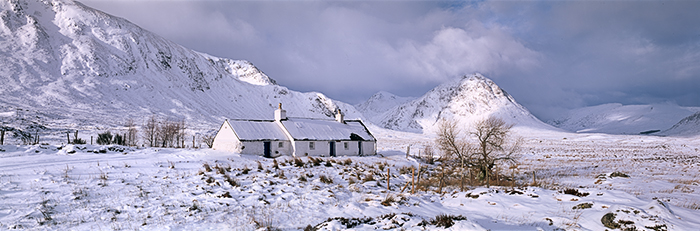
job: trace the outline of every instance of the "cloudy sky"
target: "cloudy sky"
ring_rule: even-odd
[[[191,49],[226,58],[249,60],[280,84],[294,90],[322,92],[332,98],[354,104],[362,102],[378,91],[383,90],[402,96],[420,96],[437,85],[466,74],[478,72],[490,78],[543,120],[551,119],[566,109],[609,103],[637,104],[670,103],[685,106],[700,106],[700,13],[700,1],[490,1],[468,2],[446,1],[141,1],[83,0],[86,5],[126,19],[144,28]]]

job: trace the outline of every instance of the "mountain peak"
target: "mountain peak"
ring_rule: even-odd
[[[518,125],[541,127],[549,127],[530,114],[524,107],[517,103],[514,99],[491,80],[478,73],[465,76],[438,86],[417,99],[399,105],[385,112],[370,118],[373,122],[382,127],[390,129],[421,133],[432,133],[436,128],[438,122],[442,119],[454,119],[467,126],[478,120],[493,116],[499,117],[508,122]]]

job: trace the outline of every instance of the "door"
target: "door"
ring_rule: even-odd
[[[264,157],[269,158],[271,157],[271,142],[267,141],[265,142],[264,143]]]
[[[335,157],[336,155],[335,145],[336,143],[335,141],[331,141],[329,142],[330,152],[330,156]]]
[[[358,141],[358,155],[361,156],[363,155],[362,142],[360,141]]]

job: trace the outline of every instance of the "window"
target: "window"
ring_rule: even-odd
[[[283,148],[284,147],[284,143],[283,142],[279,142],[278,144],[278,148]]]
[[[348,142],[344,142],[344,149],[347,149],[345,150],[349,149],[349,147]]]
[[[314,142],[309,142],[309,148],[310,150],[314,150],[315,149]]]

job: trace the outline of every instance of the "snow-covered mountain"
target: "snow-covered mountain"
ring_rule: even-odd
[[[0,119],[6,124],[19,120],[31,120],[66,128],[86,126],[108,126],[119,125],[129,118],[135,119],[139,124],[145,117],[155,114],[165,117],[186,119],[193,126],[209,127],[219,124],[226,118],[272,119],[274,110],[281,102],[290,117],[330,117],[337,108],[341,108],[348,118],[360,118],[361,114],[350,105],[332,100],[319,93],[299,93],[278,85],[250,62],[215,57],[188,49],[141,28],[125,20],[91,8],[71,0],[7,0],[0,2],[0,97]]]
[[[659,133],[659,135],[678,136],[696,136],[700,135],[700,112],[696,112],[696,113],[684,118],[670,128]]]
[[[680,120],[698,111],[700,108],[684,107],[668,104],[640,105],[624,105],[616,103],[580,108],[571,110],[562,118],[549,121],[550,124],[568,131],[577,132],[605,133],[612,134],[653,134],[670,128]]]
[[[464,126],[470,126],[475,122],[491,115],[499,117],[510,123],[521,126],[549,129],[555,129],[542,122],[535,117],[525,108],[516,102],[513,97],[497,86],[494,82],[480,74],[466,75],[461,78],[438,86],[419,98],[393,107],[385,112],[369,118],[372,122],[381,127],[390,129],[420,133],[432,133],[441,119],[456,119]]]
[[[396,106],[410,101],[415,99],[415,97],[401,97],[385,91],[379,91],[373,95],[366,101],[362,103],[355,105],[355,108],[364,115],[365,118],[372,118],[377,116],[387,111]]]

